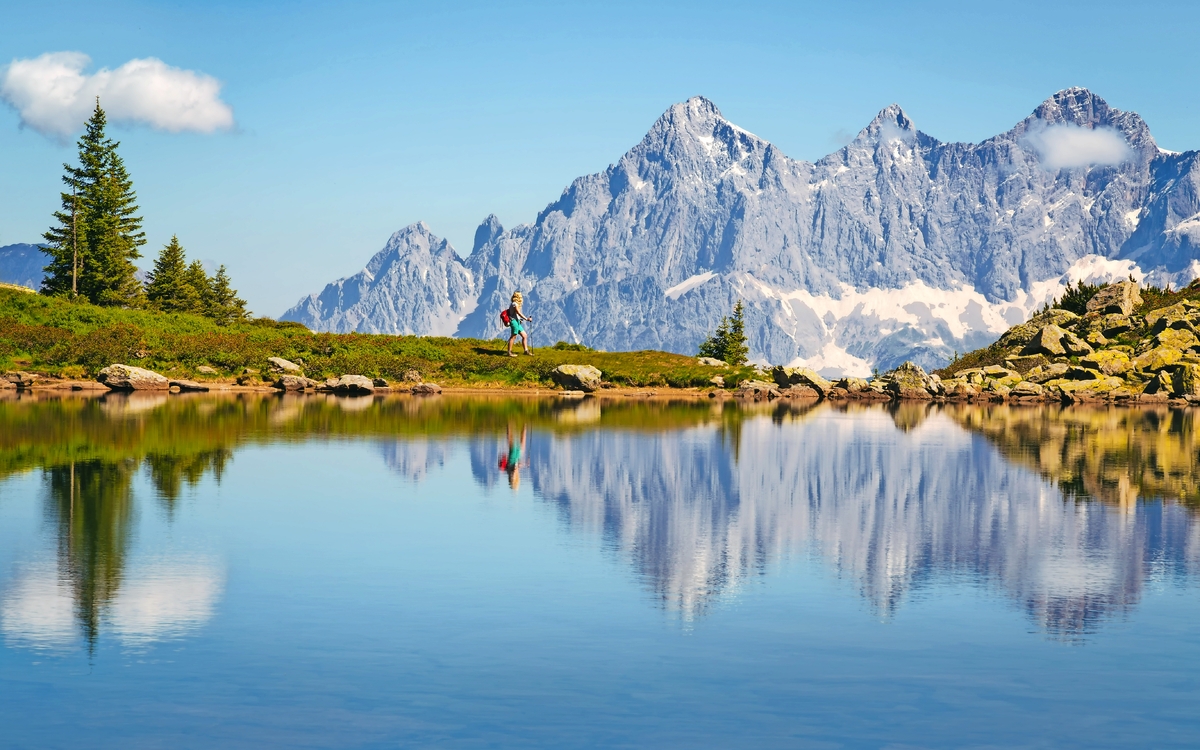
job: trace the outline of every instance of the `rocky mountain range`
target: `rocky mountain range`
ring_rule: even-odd
[[[727,121],[711,101],[698,97],[670,107],[636,146],[603,172],[578,178],[531,223],[504,230],[493,215],[483,222],[465,260],[421,222],[398,231],[362,272],[303,299],[282,317],[322,330],[492,337],[500,332],[497,316],[513,290],[524,291],[536,345],[565,340],[610,350],[662,349],[690,353],[738,299],[746,300],[752,358],[779,364],[805,364],[826,374],[863,374],[911,359],[929,368],[988,343],[1076,279],[1149,278],[1157,283],[1189,281],[1200,273],[1200,153],[1162,151],[1138,114],[1117,110],[1086,89],[1058,91],[1009,131],[977,144],[944,143],[920,131],[899,106],[888,106],[847,146],[814,163],[790,159],[775,146]]]

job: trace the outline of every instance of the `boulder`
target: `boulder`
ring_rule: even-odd
[[[865,379],[854,377],[845,377],[836,382],[834,386],[845,389],[849,393],[856,393],[869,389],[869,384]]]
[[[978,392],[975,387],[963,380],[945,381],[945,395],[947,399],[955,401],[967,401],[977,396]]]
[[[1127,371],[1131,366],[1129,356],[1122,351],[1109,349],[1097,351],[1081,360],[1081,365],[1098,371],[1106,375],[1118,375]]]
[[[375,388],[389,388],[389,384],[387,380],[383,378],[373,378],[373,384]]]
[[[1043,355],[1039,354],[1024,356],[1015,356],[1009,357],[1006,361],[1005,366],[1010,369],[1018,373],[1023,374],[1027,373],[1036,367],[1043,367],[1049,364],[1049,360]]]
[[[97,380],[111,390],[169,390],[170,384],[168,378],[147,369],[121,364],[113,364],[99,371]]]
[[[1055,308],[1034,316],[1027,322],[1011,328],[999,339],[998,343],[1002,348],[1022,347],[1029,343],[1041,329],[1047,325],[1063,326],[1077,321],[1079,316],[1067,310]]]
[[[302,376],[291,374],[283,374],[272,386],[285,391],[302,391],[311,388],[315,388],[317,385],[316,381],[310,379]]]
[[[432,383],[427,383],[423,382],[415,385],[411,388],[411,393],[418,395],[436,395],[441,394],[442,389],[439,385]]]
[[[1130,317],[1127,315],[1114,314],[1104,315],[1100,322],[1100,329],[1105,336],[1112,337],[1130,331],[1133,327]]]
[[[781,388],[785,388],[795,385],[803,385],[814,389],[823,396],[832,388],[833,384],[809,368],[791,368],[779,366],[775,368],[770,372],[776,384]]]
[[[1077,380],[1059,379],[1047,384],[1049,386],[1055,386],[1074,401],[1102,400],[1115,390],[1125,387],[1126,383],[1118,377],[1104,376],[1100,378],[1088,380]]]
[[[1174,395],[1185,397],[1200,397],[1200,365],[1190,363],[1181,365],[1174,372],[1172,378],[1172,390]]]
[[[602,374],[600,370],[590,365],[577,365],[568,364],[559,366],[550,372],[551,379],[565,390],[580,390],[591,393],[600,387]]]
[[[1123,281],[1110,284],[1097,292],[1087,303],[1086,308],[1088,312],[1097,312],[1103,314],[1118,314],[1127,316],[1132,314],[1134,310],[1142,301],[1137,283],[1132,281]]]
[[[804,385],[793,385],[779,391],[779,395],[784,398],[802,400],[816,400],[821,398],[821,394],[815,389],[810,386]]]
[[[422,383],[422,377],[418,371],[414,369],[408,369],[403,376],[403,381],[407,383]]]
[[[1064,333],[1060,343],[1068,356],[1084,356],[1090,354],[1095,350],[1089,343],[1068,331]]]
[[[1200,343],[1196,336],[1191,330],[1174,328],[1166,328],[1155,336],[1153,342],[1155,346],[1163,346],[1178,349],[1182,351],[1190,348]]]
[[[709,382],[713,385],[718,388],[724,388],[725,386],[724,380],[723,376],[717,375],[710,378]]]
[[[907,360],[895,369],[887,373],[880,378],[885,383],[885,387],[896,399],[930,400],[940,390],[940,382],[929,375],[918,365]]]
[[[279,373],[298,374],[303,370],[300,366],[288,360],[278,357],[268,357],[269,368],[272,373]]]
[[[1155,372],[1171,366],[1180,361],[1183,355],[1179,350],[1169,347],[1156,347],[1133,359],[1132,365],[1135,369],[1151,372]]]
[[[214,376],[218,374],[217,370],[207,365],[201,365],[196,368],[197,373],[204,375]]]
[[[766,398],[771,399],[780,397],[780,392],[774,383],[770,383],[765,381],[751,379],[742,381],[738,384],[736,395],[740,398],[751,398],[756,399]]]
[[[237,385],[247,385],[260,381],[258,370],[251,368],[246,368],[241,372],[243,373],[236,378]]]
[[[995,378],[1001,378],[1018,375],[1015,371],[1005,367],[997,365],[992,365],[982,368],[983,374],[988,377]]]
[[[337,379],[333,387],[337,393],[353,395],[366,395],[374,392],[374,385],[372,379],[360,375],[346,374]]]
[[[1055,362],[1043,368],[1036,368],[1027,373],[1026,380],[1036,383],[1043,383],[1055,379],[1060,378],[1067,372],[1070,367],[1069,363]]]
[[[178,389],[181,392],[206,392],[210,390],[208,385],[194,381],[181,379],[171,379],[168,384],[172,390]]]
[[[1014,398],[1041,397],[1045,394],[1046,389],[1042,385],[1028,381],[1022,381],[1013,386],[1010,392],[1010,396]]]
[[[714,367],[728,367],[728,365],[725,361],[709,357],[699,357],[697,361],[703,365]]]
[[[1170,328],[1195,331],[1194,324],[1191,319],[1196,317],[1196,311],[1190,306],[1180,303],[1148,312],[1145,316],[1145,323],[1152,333],[1156,334]]]
[[[1031,338],[1022,351],[1022,355],[1042,354],[1052,356],[1066,356],[1066,350],[1063,345],[1062,340],[1067,333],[1057,325],[1050,324],[1044,326]]]
[[[5,382],[10,384],[17,389],[27,389],[32,387],[38,376],[34,374],[22,371],[13,371],[11,372],[6,372],[3,377]]]

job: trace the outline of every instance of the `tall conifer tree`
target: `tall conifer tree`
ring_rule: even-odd
[[[131,179],[117,150],[119,143],[105,136],[106,116],[97,99],[96,107],[78,143],[79,167],[64,164],[63,183],[72,190],[61,194],[62,209],[53,215],[58,224],[45,233],[46,250],[51,256],[42,289],[47,294],[76,294],[96,304],[129,306],[138,304],[142,298],[142,287],[136,276],[135,260],[140,257],[139,248],[145,240]]]
[[[196,314],[206,314],[210,304],[210,280],[200,260],[194,260],[188,266],[185,272],[184,281],[189,290],[189,294],[194,295],[195,303],[190,311]]]
[[[232,287],[224,265],[221,265],[210,281],[210,289],[208,305],[206,315],[221,324],[227,324],[232,321],[245,319],[247,317],[245,300],[239,298],[236,291]]]

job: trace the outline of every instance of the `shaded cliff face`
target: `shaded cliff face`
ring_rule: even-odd
[[[985,345],[1076,278],[1109,279],[1144,273],[1177,281],[1195,276],[1200,238],[1200,175],[1196,155],[1161,152],[1138,115],[1117,110],[1084,89],[1069,89],[1052,96],[1012,130],[979,144],[943,143],[921,132],[898,106],[886,107],[848,146],[814,163],[792,160],[769,143],[725,120],[712,102],[698,97],[670,107],[643,140],[606,171],[577,179],[530,224],[504,231],[492,216],[480,227],[470,258],[445,264],[472,279],[478,304],[458,325],[457,335],[488,337],[496,332],[494,319],[514,289],[524,290],[540,341],[570,340],[609,350],[653,348],[690,353],[739,298],[747,302],[752,357],[775,363],[803,363],[827,373],[863,374],[910,358],[927,367],[942,365],[953,353]],[[349,331],[332,313],[312,317],[318,327]]]

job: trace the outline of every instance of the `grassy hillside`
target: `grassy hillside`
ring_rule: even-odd
[[[750,369],[717,370],[697,364],[696,358],[655,351],[619,353],[594,352],[572,345],[535,348],[535,357],[508,358],[504,341],[384,335],[312,333],[301,325],[261,319],[222,326],[200,316],[101,307],[38,295],[14,288],[0,288],[0,370],[23,369],[69,378],[92,378],[101,368],[114,363],[131,364],[173,376],[206,380],[195,369],[203,365],[214,367],[225,381],[248,368],[266,371],[268,357],[279,356],[303,365],[306,375],[316,379],[350,373],[396,380],[411,368],[419,371],[424,379],[451,386],[548,386],[550,371],[560,364],[590,364],[600,369],[605,380],[616,385],[639,387],[704,387],[715,373],[724,375],[728,385],[753,375]]]

